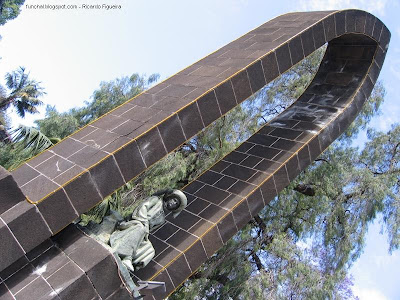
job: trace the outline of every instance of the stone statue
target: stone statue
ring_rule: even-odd
[[[109,243],[114,253],[118,255],[121,259],[123,264],[131,271],[137,270],[146,266],[155,255],[155,251],[149,239],[149,233],[160,227],[165,221],[165,216],[167,212],[171,211],[174,218],[178,216],[181,211],[186,207],[187,199],[183,192],[176,190],[164,190],[154,194],[137,207],[128,221],[119,221],[116,225],[115,230],[110,237]]]
[[[172,212],[172,215],[175,219],[179,214],[187,205],[187,199],[184,193],[178,190],[169,189],[157,192],[148,198],[135,209],[130,218],[126,220],[117,212],[110,209],[99,225],[91,221],[87,226],[81,228],[86,234],[102,243],[109,251],[113,253],[119,267],[120,273],[124,281],[135,297],[134,299],[141,299],[139,288],[133,281],[129,273],[139,269],[145,267],[155,255],[155,251],[149,239],[149,233],[160,227],[165,221],[165,217],[168,212]]]

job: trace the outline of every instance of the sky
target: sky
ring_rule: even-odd
[[[196,1],[184,0],[154,1],[134,0],[27,0],[20,15],[0,28],[0,83],[4,85],[4,74],[25,65],[31,77],[41,82],[47,93],[42,99],[46,105],[54,105],[60,111],[83,105],[85,101],[90,101],[93,91],[97,89],[101,81],[108,81],[134,73],[145,74],[159,73],[165,79],[217,49],[276,16],[293,11],[357,8],[369,11],[381,19],[393,34],[389,49],[380,77],[387,91],[386,99],[380,115],[372,120],[371,126],[378,130],[387,131],[393,123],[400,121],[400,105],[396,102],[400,97],[398,85],[400,81],[400,0],[283,0],[279,1],[237,0],[208,0]],[[379,220],[370,226],[364,253],[351,269],[355,285],[352,291],[363,300],[400,299],[400,250],[388,254],[387,234],[380,235],[381,227]],[[30,7],[37,4],[82,5],[120,5],[121,9],[35,9]],[[33,125],[35,119],[44,117],[45,104],[38,115],[31,115],[22,120],[13,116],[13,124]],[[365,140],[365,134],[361,134],[356,143],[360,146]]]

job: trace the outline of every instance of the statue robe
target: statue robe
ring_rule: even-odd
[[[135,270],[146,266],[155,255],[155,251],[149,239],[149,233],[164,224],[165,220],[165,216],[163,208],[163,202],[161,198],[156,196],[152,196],[139,206],[133,213],[130,221],[122,221],[117,228],[117,230],[112,233],[110,239],[110,244],[114,252],[119,255],[123,259],[126,257],[132,257],[132,263],[135,268]]]

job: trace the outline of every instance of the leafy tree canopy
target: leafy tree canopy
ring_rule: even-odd
[[[6,22],[15,18],[19,15],[20,11],[20,7],[24,4],[25,0],[0,0],[0,25],[4,25]]]

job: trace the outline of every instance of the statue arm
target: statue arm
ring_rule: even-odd
[[[137,221],[136,220],[132,220],[130,221],[124,221],[118,224],[117,228],[120,230],[124,230],[130,227],[135,224],[137,224]]]

